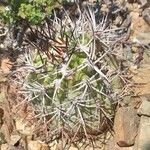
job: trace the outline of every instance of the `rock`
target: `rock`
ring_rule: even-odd
[[[78,150],[78,148],[72,146],[68,149],[71,150]]]
[[[135,12],[139,12],[139,5],[136,3],[131,4],[133,3],[127,3],[126,5],[127,7],[129,12],[133,12],[134,11]]]
[[[146,8],[142,13],[143,18],[148,25],[150,26],[150,8]]]
[[[6,94],[5,94],[4,90],[2,90],[0,89],[0,103],[2,104],[3,103],[6,97]],[[0,110],[1,111],[0,113],[1,113],[1,119],[3,116],[4,111],[2,111],[2,109]],[[2,76],[0,75],[0,82],[3,82],[1,79],[2,79]],[[5,82],[5,81],[4,82]],[[1,86],[1,85],[0,85]]]
[[[141,8],[149,7],[149,3],[150,5],[149,0],[139,0],[139,1],[141,4]]]
[[[93,4],[95,1],[96,0],[88,0],[88,2]]]
[[[144,63],[141,63],[141,65],[139,69],[138,69],[136,74],[133,75],[132,79],[135,85],[134,89],[133,87],[135,95],[140,95],[138,96],[145,95],[149,95],[150,93],[150,75],[149,77],[150,73],[150,61],[148,60],[150,60],[147,56],[147,59],[146,56],[144,59]]]
[[[49,150],[49,146],[46,144],[40,141],[29,141],[28,146],[28,150]]]
[[[8,149],[9,150],[26,150],[21,146],[14,146],[10,145]]]
[[[139,16],[139,12],[131,12],[130,15],[132,17],[131,28],[132,34],[131,35],[132,37],[130,38],[134,37],[138,37],[136,36],[141,32],[146,32],[144,33],[150,32],[150,30],[149,25],[144,21],[146,20],[142,19],[144,18]]]
[[[2,73],[6,74],[10,73],[10,71],[12,67],[12,63],[9,58],[6,58],[1,60],[0,69],[4,72]]]
[[[15,145],[21,140],[21,136],[17,135],[11,135],[10,142],[9,144],[14,146]]]
[[[113,137],[110,139],[109,139],[105,146],[104,150],[133,150],[133,146],[129,147],[119,147],[116,143]]]
[[[15,120],[16,130],[23,135],[31,136],[33,134],[34,126],[35,125],[28,125],[28,122],[22,119],[17,119]]]
[[[3,144],[7,143],[6,142],[4,134],[0,131],[0,145]]]
[[[56,144],[52,146],[48,146],[50,147],[50,150],[61,150],[61,145],[60,144]]]
[[[150,118],[150,101],[149,101],[146,99],[142,101],[142,103],[137,112],[140,116],[142,115],[149,116]]]
[[[20,146],[12,146],[8,144],[2,144],[1,146],[1,150],[24,150],[24,148]]]
[[[1,146],[1,150],[9,150],[9,145],[7,144],[2,144]]]
[[[138,32],[136,36],[133,40],[133,42],[136,41],[141,43],[142,44],[146,45],[150,44],[150,35],[149,37],[150,33],[150,32],[139,32],[139,34]]]
[[[138,136],[136,142],[134,149],[135,150],[150,150],[150,117],[145,116],[141,116],[141,118],[140,123]]]
[[[121,109],[120,107],[116,113],[116,115],[114,120],[114,124],[115,140],[116,142],[119,146],[124,147],[132,146],[134,144],[136,135],[137,135],[139,122],[139,118],[136,111],[133,107],[121,107]]]
[[[5,124],[3,124],[1,128],[1,131],[4,136],[7,143],[11,142],[10,141],[10,136],[12,128],[10,126],[10,128]]]

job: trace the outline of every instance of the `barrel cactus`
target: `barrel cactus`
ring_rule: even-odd
[[[76,138],[81,136],[90,137],[90,135],[100,134],[111,125],[114,114],[115,101],[116,103],[123,94],[123,87],[126,83],[124,78],[122,75],[122,64],[116,56],[115,48],[118,42],[122,37],[124,33],[124,28],[120,27],[113,27],[111,22],[107,23],[109,18],[107,13],[102,13],[98,20],[94,10],[94,9],[87,7],[80,12],[77,20],[72,20],[66,11],[62,19],[58,18],[54,13],[54,19],[49,18],[50,22],[43,22],[43,26],[35,29],[35,31],[39,37],[38,42],[31,45],[37,45],[34,49],[28,51],[24,54],[25,70],[22,90],[26,98],[26,100],[32,104],[35,111],[36,117],[40,121],[46,123],[47,129],[50,137],[59,136],[65,133],[64,136],[68,135],[70,137]]]

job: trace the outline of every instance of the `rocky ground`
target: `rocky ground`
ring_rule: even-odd
[[[117,150],[149,150],[150,148],[150,110],[150,77],[150,58],[147,54],[146,56],[146,50],[142,60],[139,68],[135,68],[138,66],[131,66],[131,71],[133,76],[132,78],[135,84],[134,87],[135,96],[125,99],[124,100],[124,104],[120,107],[118,109],[116,113],[114,124],[114,136],[110,139],[106,145],[105,149],[108,150],[112,149]],[[132,17],[132,33],[130,37],[132,41],[134,38],[138,39],[143,43],[149,43],[150,41],[150,29],[148,25],[143,18],[139,16],[140,8],[139,10],[139,5],[136,3],[132,4],[128,4],[128,6],[130,10],[130,14]],[[148,52],[149,54],[149,50],[148,48]]]

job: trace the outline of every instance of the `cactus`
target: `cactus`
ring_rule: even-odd
[[[35,29],[37,30],[42,38],[44,44],[37,44],[36,49],[27,51],[23,60],[26,64],[22,90],[28,101],[32,104],[37,115],[36,117],[40,120],[46,121],[47,126],[49,129],[51,136],[56,134],[60,135],[63,131],[69,134],[72,134],[74,138],[82,134],[87,137],[96,132],[101,134],[102,126],[105,121],[111,122],[114,115],[114,103],[121,99],[119,95],[123,94],[123,87],[126,83],[124,78],[122,75],[122,71],[121,62],[118,61],[114,51],[117,41],[122,38],[124,28],[113,28],[111,22],[107,28],[108,14],[102,16],[100,20],[98,21],[95,15],[94,10],[88,7],[81,12],[83,13],[79,13],[79,18],[76,20],[72,20],[66,12],[63,20],[61,20],[55,15],[54,19],[50,21],[50,25],[45,21],[43,27]],[[42,49],[46,44],[48,45],[46,49]]]

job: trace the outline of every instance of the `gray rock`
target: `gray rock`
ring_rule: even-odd
[[[134,150],[150,150],[150,117],[145,116],[141,116],[140,124],[139,128],[139,132],[137,137],[135,145]]]
[[[138,130],[139,122],[139,118],[135,109],[131,107],[122,107],[120,108],[119,108],[116,114],[114,122],[115,139],[116,143],[121,147],[128,147],[134,145],[135,141],[135,138],[137,134]]]
[[[144,8],[149,7],[150,3],[149,0],[139,0],[139,1],[141,4],[141,8]]]
[[[142,15],[144,19],[150,27],[150,8],[146,8],[142,13]]]
[[[142,103],[137,112],[139,116],[140,115],[141,116],[142,115],[149,116],[150,118],[150,101],[149,101],[146,99],[145,98],[142,102]]]

